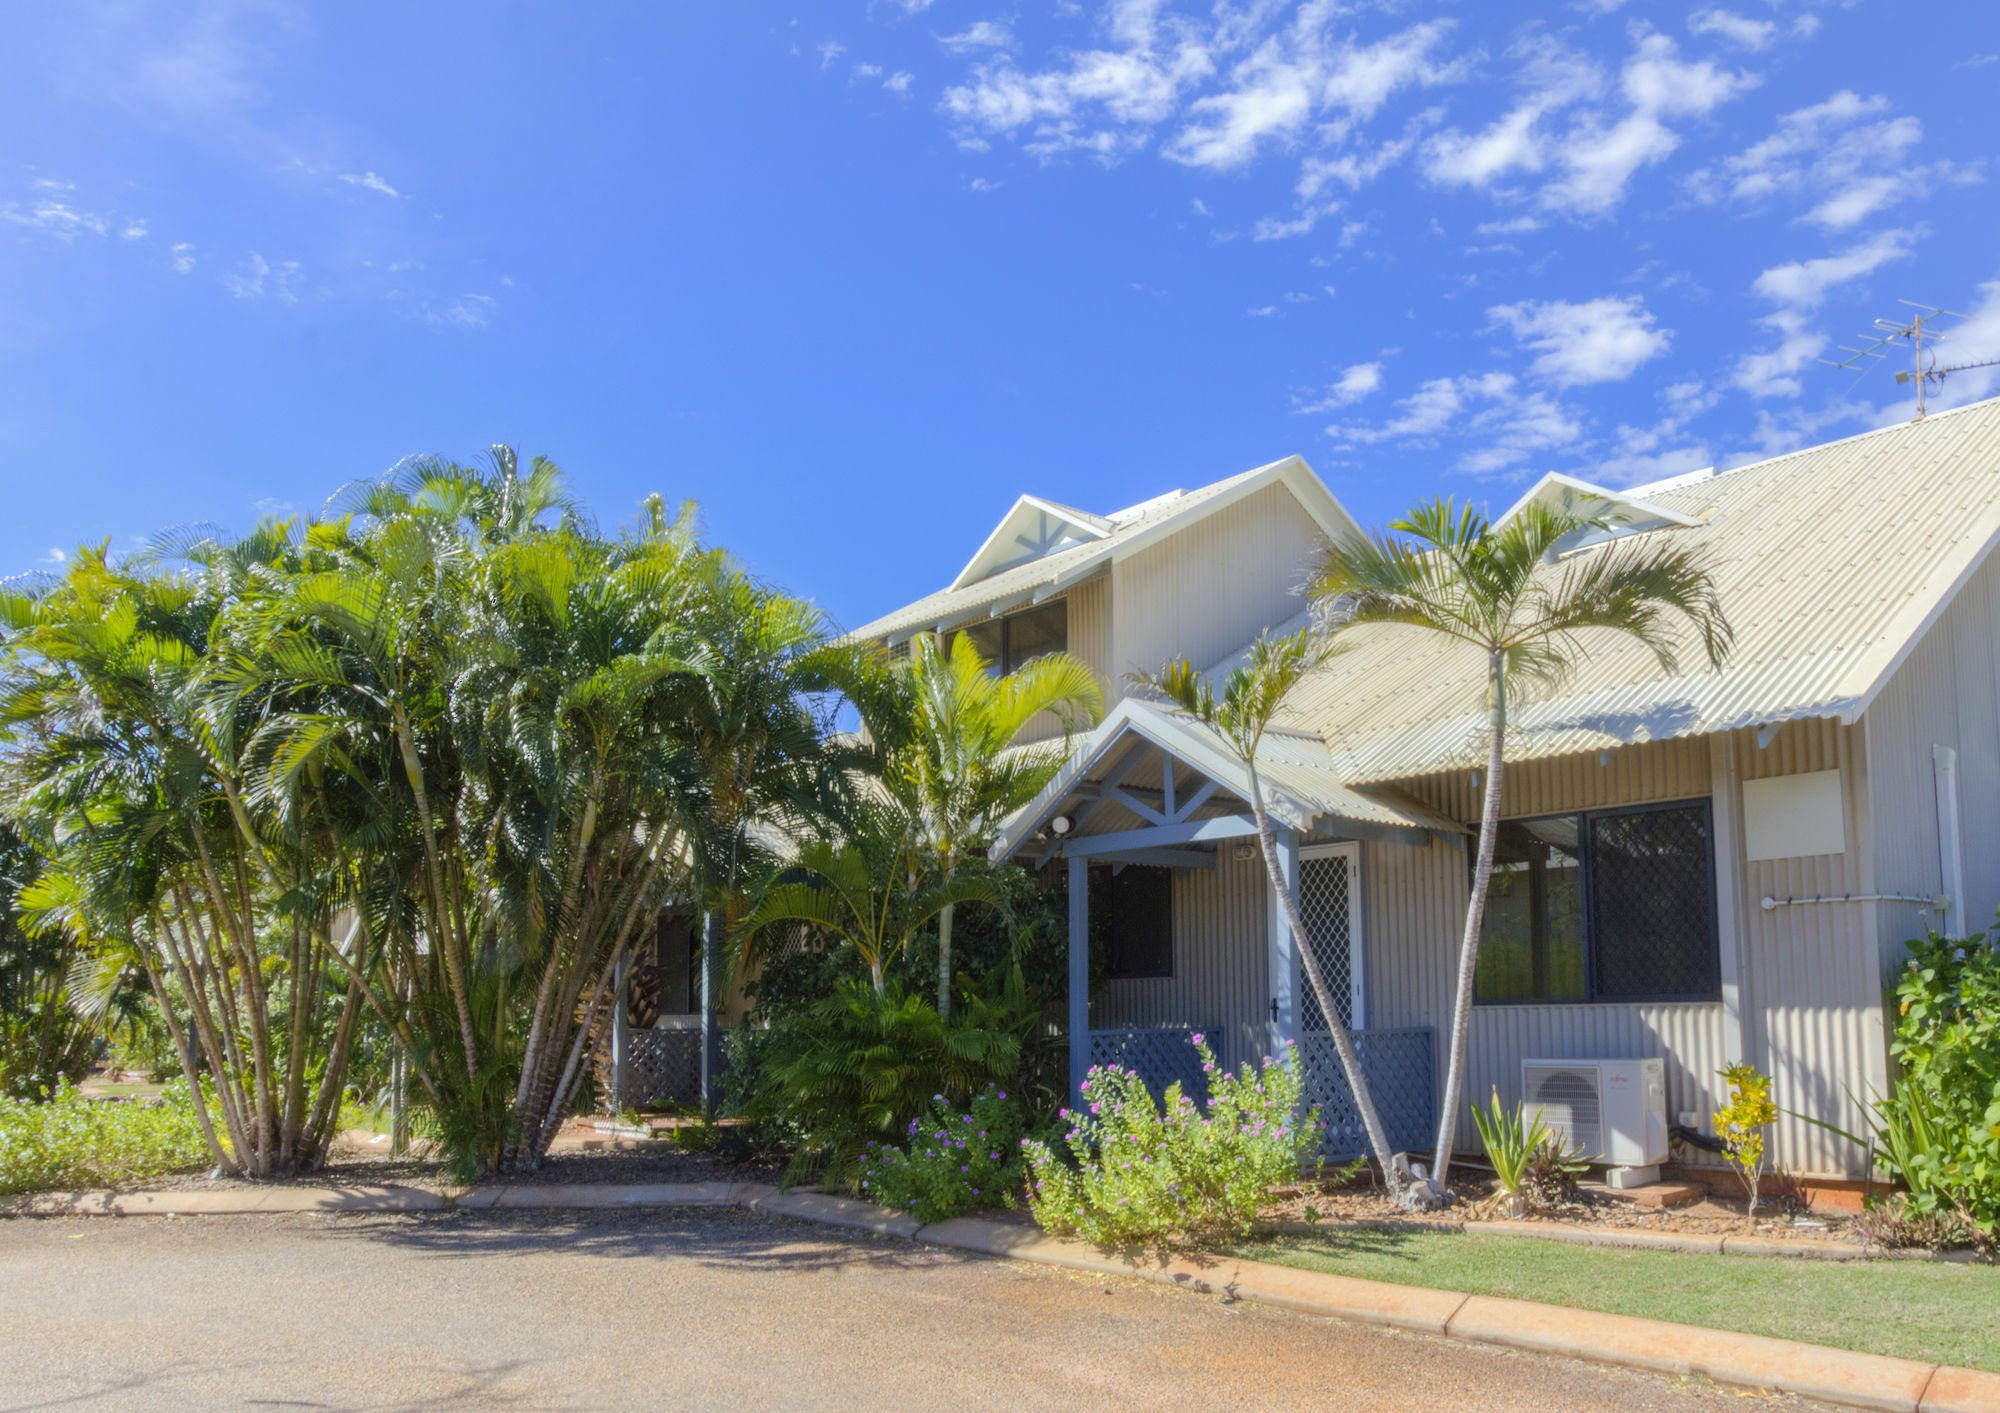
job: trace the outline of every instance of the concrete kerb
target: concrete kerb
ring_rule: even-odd
[[[3,1209],[13,1215],[194,1215],[243,1213],[678,1207],[729,1205],[1002,1258],[1148,1280],[1182,1289],[1330,1317],[1664,1373],[1705,1375],[1717,1382],[1786,1391],[1852,1407],[1904,1413],[2000,1413],[2000,1375],[1652,1320],[1351,1278],[1244,1260],[1196,1255],[1163,1259],[1113,1254],[1015,1223],[966,1218],[924,1225],[905,1213],[822,1193],[785,1192],[760,1184],[494,1185],[449,1195],[416,1188],[282,1188],[242,1191],[47,1194],[17,1201]],[[1618,1233],[1627,1240],[1608,1244],[1706,1252],[1724,1250],[1730,1238],[1681,1238],[1662,1234]],[[1469,1223],[1464,1229],[1508,1236],[1505,1223]]]

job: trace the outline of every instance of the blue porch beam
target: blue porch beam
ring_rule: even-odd
[[[1089,1005],[1089,939],[1088,862],[1083,856],[1068,859],[1069,1037],[1070,1105],[1080,1107],[1081,1091],[1090,1064]]]
[[[1146,848],[1126,851],[1116,856],[1113,862],[1117,865],[1134,864],[1173,868],[1189,868],[1211,870],[1217,867],[1217,857],[1213,852],[1197,849]]]
[[[1141,848],[1167,847],[1256,835],[1254,818],[1238,815],[1140,829],[1121,831],[1066,840],[1062,846],[1064,856],[1072,858],[1099,857]]]

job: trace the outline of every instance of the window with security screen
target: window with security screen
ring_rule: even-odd
[[[1721,997],[1710,804],[1702,801],[1504,821],[1496,835],[1494,871],[1482,927],[1475,982],[1476,999],[1485,1004],[1601,1001],[1709,1001]]]

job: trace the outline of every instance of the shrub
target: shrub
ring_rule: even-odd
[[[184,1083],[169,1085],[158,1102],[91,1100],[66,1084],[46,1103],[0,1100],[0,1194],[111,1186],[204,1166],[211,1160]]]
[[[1487,1156],[1516,1215],[1525,1213],[1529,1207],[1551,1208],[1576,1199],[1578,1176],[1588,1168],[1580,1149],[1566,1148],[1559,1136],[1545,1125],[1539,1108],[1529,1121],[1519,1103],[1510,1110],[1502,1105],[1496,1088],[1492,1094],[1489,1113],[1474,1107],[1474,1116]]]
[[[2000,946],[1985,933],[1958,940],[1934,935],[1909,945],[1912,956],[1896,989],[1897,1019],[1890,1050],[1903,1071],[1890,1097],[1877,1105],[1883,1165],[1906,1185],[1914,1214],[1955,1214],[1990,1237],[2000,1234]]]
[[[1759,1199],[1759,1186],[1766,1154],[1764,1132],[1779,1116],[1772,1098],[1772,1078],[1761,1074],[1754,1066],[1744,1063],[1733,1065],[1720,1072],[1728,1087],[1729,1099],[1714,1115],[1715,1130],[1746,1190],[1746,1225],[1753,1222]]]
[[[1302,1084],[1296,1063],[1266,1058],[1257,1070],[1245,1064],[1235,1076],[1223,1073],[1201,1036],[1194,1037],[1212,1095],[1205,1115],[1175,1082],[1158,1105],[1136,1073],[1115,1066],[1093,1067],[1082,1090],[1086,1112],[1061,1111],[1069,1123],[1060,1155],[1054,1146],[1031,1139],[1024,1142],[1030,1168],[1029,1201],[1036,1220],[1048,1231],[1078,1233],[1102,1246],[1178,1236],[1197,1238],[1245,1232],[1275,1188],[1298,1179],[1302,1162],[1316,1145],[1318,1110],[1300,1117]]]
[[[802,1013],[774,1023],[759,1045],[759,1073],[745,1081],[750,1088],[743,1112],[752,1119],[779,1122],[790,1132],[793,1148],[787,1180],[822,1172],[830,1182],[852,1182],[866,1144],[894,1140],[938,1093],[950,1102],[964,1102],[987,1085],[1011,1080],[1019,1060],[1023,1031],[1036,1024],[1040,1012],[1017,981],[998,987],[990,998],[968,993],[966,1004],[945,1021],[926,997],[891,981],[880,996],[866,983],[842,983],[831,996]]]
[[[1023,1181],[1023,1115],[1020,1103],[996,1085],[990,1085],[962,1112],[936,1094],[927,1113],[911,1121],[906,1132],[907,1150],[873,1140],[864,1145],[860,1189],[882,1205],[908,1212],[927,1223],[960,1216],[983,1207],[1014,1207]]]

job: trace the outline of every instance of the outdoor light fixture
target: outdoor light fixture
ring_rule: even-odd
[[[1069,815],[1058,815],[1051,820],[1049,826],[1050,832],[1059,837],[1069,835],[1075,824]]]

